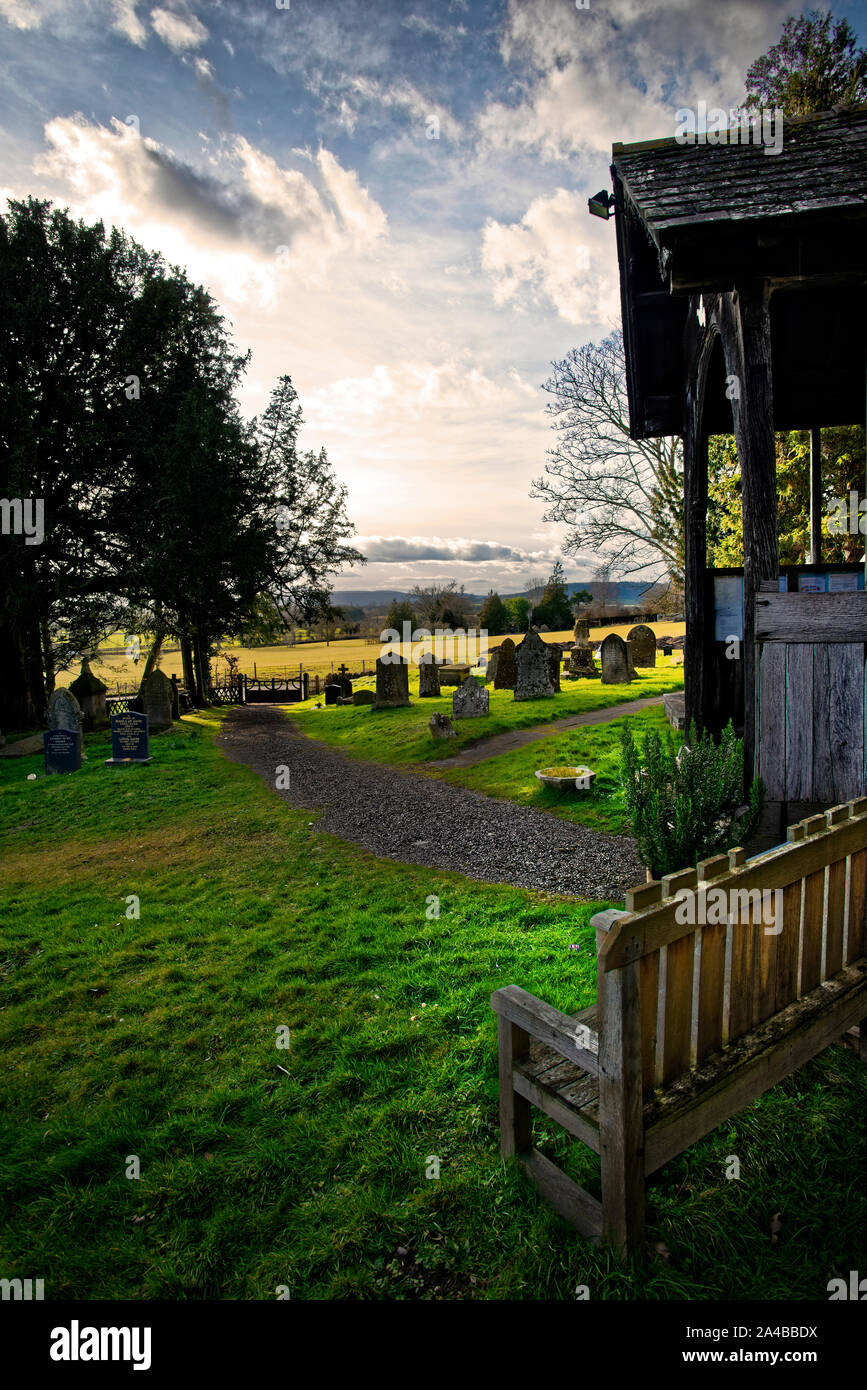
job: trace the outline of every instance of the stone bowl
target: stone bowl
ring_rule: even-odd
[[[535,776],[543,785],[561,790],[570,788],[584,791],[591,790],[596,774],[585,766],[572,766],[560,765],[541,769],[535,772]],[[585,778],[586,782],[583,786],[578,785],[578,778]]]

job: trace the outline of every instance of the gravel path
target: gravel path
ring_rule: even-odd
[[[231,712],[218,741],[228,758],[256,770],[278,794],[295,806],[323,811],[318,827],[362,846],[379,857],[458,872],[474,879],[597,899],[622,900],[625,890],[644,881],[645,875],[631,839],[602,834],[539,811],[452,786],[432,778],[347,758],[338,750],[296,732],[278,706],[250,705]],[[290,769],[290,789],[275,790],[276,770],[282,764]]]
[[[496,735],[486,736],[446,759],[432,760],[424,765],[434,768],[450,769],[473,766],[492,757],[509,752],[538,740],[550,737],[563,730],[609,722],[622,716],[631,714],[662,703],[664,698],[660,695],[617,704],[554,720],[548,723],[523,729],[515,729]]]

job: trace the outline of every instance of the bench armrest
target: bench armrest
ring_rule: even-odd
[[[573,1062],[592,1075],[598,1075],[598,1035],[585,1024],[579,1022],[517,986],[511,985],[498,990],[491,996],[490,1005],[494,1012],[552,1048],[566,1059]]]

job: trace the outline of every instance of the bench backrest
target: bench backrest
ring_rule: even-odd
[[[867,797],[790,826],[787,843],[747,861],[741,848],[700,863],[697,870],[687,870],[644,885],[626,894],[627,915],[620,918],[599,944],[598,995],[604,1019],[605,976],[638,960],[643,1093],[647,1094],[684,1073],[839,972],[841,968],[867,954]]]

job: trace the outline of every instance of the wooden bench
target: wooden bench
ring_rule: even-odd
[[[498,1017],[501,1148],[504,1156],[516,1155],[550,1204],[587,1240],[612,1242],[621,1259],[644,1252],[645,1178],[835,1041],[844,1041],[867,1061],[867,797],[790,826],[787,843],[747,861],[741,848],[628,892],[625,911],[597,913],[597,1004],[570,1017],[514,985],[495,991],[490,1002]],[[531,1144],[533,1105],[601,1156],[601,1202],[574,1182]],[[781,893],[766,901],[764,922],[755,893]],[[687,922],[688,893],[696,894],[693,923]],[[721,888],[728,908],[717,922]],[[782,909],[776,921],[769,923],[771,905]],[[704,889],[708,912],[699,910]]]

